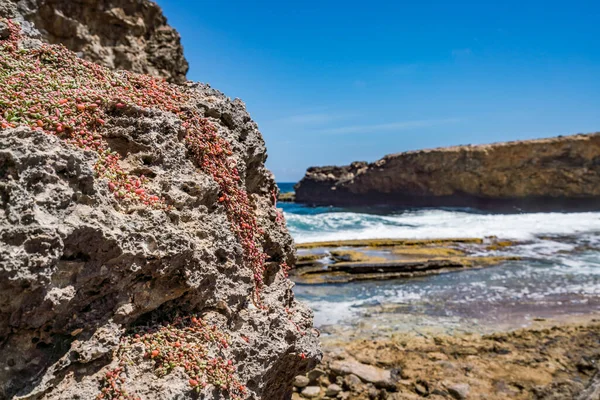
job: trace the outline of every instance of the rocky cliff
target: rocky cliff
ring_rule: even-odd
[[[277,191],[272,175],[265,167],[266,151],[262,136],[240,100],[232,100],[205,84],[174,85],[153,77],[122,71],[116,72],[80,58],[63,47],[22,36],[21,30],[31,26],[2,19],[0,23],[0,284],[0,399],[148,399],[215,398],[285,399],[291,395],[291,379],[313,367],[321,356],[310,310],[295,301],[286,272],[295,261],[293,243],[274,204]]]
[[[314,167],[308,169],[305,176],[296,186],[296,202],[325,205],[383,205],[406,206],[462,206],[482,208],[515,207],[526,209],[560,209],[569,208],[596,209],[600,207],[600,133],[535,140],[521,141],[475,146],[461,146],[409,152],[389,155],[373,163],[358,162],[342,167]]]
[[[188,64],[184,57],[179,35],[167,22],[159,6],[148,0],[0,0],[0,16],[7,18],[16,18],[34,24],[40,35],[46,42],[64,45],[84,59],[95,62],[113,69],[122,69],[168,79],[172,82],[185,82]]]

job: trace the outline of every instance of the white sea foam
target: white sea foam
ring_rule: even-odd
[[[503,238],[518,240],[529,240],[541,235],[577,235],[587,232],[600,232],[600,212],[570,213],[489,214],[481,214],[458,211],[427,209],[390,215],[380,215],[346,212],[333,212],[307,215],[303,214],[286,213],[286,219],[292,235],[298,243],[312,241],[386,238],[410,238],[483,237],[493,235]]]
[[[332,324],[337,324],[350,321],[356,314],[354,307],[360,305],[365,301],[333,301],[321,300],[319,301],[313,301],[309,303],[314,313],[314,322],[315,326],[320,326]]]

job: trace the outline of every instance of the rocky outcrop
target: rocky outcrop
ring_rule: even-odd
[[[295,200],[295,194],[292,192],[288,192],[286,193],[279,193],[278,197],[278,201],[283,202],[294,202]]]
[[[292,379],[314,366],[321,356],[310,310],[296,302],[285,270],[295,262],[293,242],[274,206],[277,190],[271,173],[265,168],[266,150],[262,136],[241,100],[232,100],[205,84],[171,85],[161,80],[124,72],[114,72],[80,59],[60,46],[50,46],[18,36],[19,25],[0,20],[0,126],[0,399],[136,399],[217,398],[284,399],[290,396]]]
[[[383,205],[406,206],[463,206],[480,208],[515,207],[530,209],[599,208],[600,200],[600,133],[535,140],[521,141],[475,146],[461,146],[409,152],[389,155],[371,164],[359,162],[343,167],[313,167],[308,169],[305,176],[296,186],[296,202],[318,205]]]
[[[425,276],[450,272],[456,272],[472,268],[479,268],[503,264],[520,258],[510,254],[510,248],[517,243],[491,237],[483,239],[475,238],[422,239],[348,240],[344,241],[301,243],[297,245],[299,255],[294,269],[290,271],[291,280],[299,284],[336,284],[368,280],[379,280],[421,278]],[[483,252],[490,251],[498,251],[493,255],[482,256]]]
[[[566,325],[552,325],[547,322],[535,327],[486,335],[472,333],[436,334],[429,330],[402,332],[395,328],[386,336],[360,336],[355,329],[348,329],[346,334],[324,337],[325,357],[317,369],[295,379],[294,400],[306,399],[401,400],[440,399],[454,400],[483,399],[503,400],[507,399],[586,400],[598,399],[600,373],[596,372],[599,353],[596,343],[600,337],[600,326],[595,322]]]
[[[168,79],[171,82],[184,83],[186,79],[188,64],[184,56],[178,32],[168,25],[160,7],[151,0],[0,0],[0,16],[7,18],[18,18],[34,24],[44,41],[54,44],[61,43],[85,59],[115,69],[122,69]]]

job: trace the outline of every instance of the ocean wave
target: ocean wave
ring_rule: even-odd
[[[341,211],[309,213],[284,212],[290,233],[298,243],[313,241],[363,239],[390,238],[424,239],[429,238],[497,236],[503,238],[517,240],[530,240],[543,235],[569,236],[590,232],[600,232],[600,212],[568,213],[489,214],[484,214],[462,211],[427,209],[384,215]]]
[[[357,282],[341,285],[298,285],[295,289],[298,298],[309,304],[314,311],[316,325],[349,324],[365,321],[365,315],[372,315],[376,323],[386,322],[388,314],[383,313],[380,319],[369,307],[380,305],[395,305],[399,307],[399,315],[413,315],[419,320],[432,317],[451,323],[456,318],[472,321],[480,320],[485,325],[515,318],[515,327],[535,315],[549,316],[575,312],[600,311],[600,222],[600,212],[568,213],[486,214],[472,210],[424,209],[382,214],[327,208],[311,208],[295,205],[284,209],[289,231],[297,242],[358,239],[398,238],[415,239],[494,236],[519,242],[513,246],[494,250],[483,248],[476,255],[515,255],[522,258],[491,268],[486,268],[432,276],[415,280],[371,281]],[[394,316],[389,322],[396,330],[397,324]]]
[[[457,316],[463,318],[490,318],[496,315],[523,312],[534,315],[547,308],[559,314],[571,310],[574,305],[582,305],[592,302],[591,309],[596,309],[600,292],[600,261],[591,254],[557,261],[549,265],[544,262],[516,262],[512,265],[433,276],[416,280],[374,282],[370,281],[341,285],[311,286],[300,285],[296,287],[296,295],[313,309],[317,326],[360,321],[364,313],[372,314],[368,307],[380,305],[397,305],[410,314],[425,316],[434,315],[445,317]]]

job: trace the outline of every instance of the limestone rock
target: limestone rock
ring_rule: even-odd
[[[414,388],[415,392],[418,394],[422,396],[424,396],[428,395],[429,392],[426,386],[420,383],[415,383]]]
[[[380,389],[377,398],[386,400],[451,399],[461,398],[474,399],[494,398],[501,399],[529,398],[534,399],[551,399],[598,400],[600,392],[600,374],[588,369],[581,372],[582,360],[597,360],[600,325],[592,316],[569,325],[542,324],[522,330],[495,333],[488,335],[465,333],[430,333],[424,335],[420,332],[398,333],[387,339],[374,339],[371,335],[348,330],[334,340],[324,339],[325,353],[324,360],[321,366],[343,390],[348,398],[366,400],[367,396],[373,394],[372,385],[363,383],[354,375],[336,375],[330,368],[331,361],[352,356],[363,363],[377,366],[402,367],[401,378],[396,383],[396,389]],[[455,367],[447,367],[431,355],[436,353],[449,355]],[[495,350],[498,343],[512,351],[499,357]],[[478,349],[475,356],[461,351],[464,347]],[[556,379],[557,369],[562,374]],[[392,376],[398,372],[391,368]],[[560,365],[553,360],[561,360]]]
[[[310,381],[311,382],[315,382],[322,376],[326,374],[326,372],[319,368],[316,368],[308,373],[307,376]]]
[[[351,393],[349,392],[340,392],[337,397],[340,400],[346,400],[350,399],[351,395]]]
[[[452,397],[458,400],[464,400],[468,398],[468,396],[470,389],[470,385],[469,385],[465,383],[457,383],[455,384],[451,384],[445,385],[448,392]]]
[[[319,397],[320,393],[321,390],[319,386],[307,386],[302,390],[301,395],[306,398],[314,398]]]
[[[294,378],[294,383],[293,381],[294,386],[298,388],[302,388],[306,387],[310,383],[309,378],[303,375],[299,375]]]
[[[257,242],[267,259],[261,298],[264,308],[255,306],[251,298],[256,287],[240,239],[234,232],[224,205],[219,201],[220,189],[213,175],[203,171],[192,158],[183,140],[186,133],[177,114],[132,106],[109,115],[99,131],[112,150],[121,155],[120,164],[128,173],[150,177],[146,188],[170,204],[168,209],[154,209],[138,205],[129,205],[116,198],[107,179],[97,177],[94,169],[99,153],[73,146],[56,136],[22,126],[0,129],[0,399],[95,399],[108,372],[119,366],[118,347],[128,328],[177,315],[196,315],[228,336],[222,356],[238,366],[236,374],[248,390],[249,398],[281,399],[291,396],[293,378],[314,368],[320,357],[317,337],[312,334],[312,311],[295,301],[291,283],[280,270],[283,262],[293,265],[295,259],[292,239],[283,224],[279,224],[273,202],[277,190],[272,174],[265,168],[266,148],[256,123],[251,119],[242,100],[232,100],[206,85],[189,83],[185,89],[191,98],[185,107],[197,107],[198,116],[207,118],[219,137],[229,142],[239,175],[240,184],[250,198],[259,231]],[[132,346],[132,362],[127,365],[127,391],[147,400],[189,398],[193,386],[181,366],[164,376],[156,376],[153,359],[144,356],[144,346],[139,347]],[[205,399],[220,398],[220,391],[207,389],[201,396]]]
[[[10,33],[8,25],[5,22],[1,21],[0,22],[0,40],[8,38]]]
[[[372,384],[369,384],[368,388],[367,386],[367,394],[371,400],[374,400],[378,398],[379,396],[379,390],[377,390]]]
[[[346,388],[354,390],[355,389],[359,387],[362,383],[361,379],[357,376],[354,374],[351,374],[344,376],[342,380],[343,384]]]
[[[184,83],[189,64],[184,57],[179,34],[169,25],[159,5],[149,0],[0,0],[0,17],[21,18],[34,24],[44,41],[54,44],[60,43],[78,54],[83,58],[114,69],[123,69],[165,78],[172,82]]]
[[[327,388],[325,394],[330,397],[335,397],[339,393],[343,390],[342,389],[339,385],[335,384],[330,384]]]
[[[389,155],[371,164],[361,162],[341,167],[313,167],[308,169],[304,177],[295,187],[297,202],[318,205],[367,205],[384,204],[402,206],[464,206],[480,208],[498,208],[517,207],[534,210],[573,209],[600,209],[600,133],[592,133],[546,139],[512,142],[475,146],[460,146],[407,152]]]
[[[365,382],[374,384],[376,387],[385,388],[395,388],[395,383],[390,370],[386,370],[373,366],[361,363],[355,360],[349,358],[349,359],[333,361],[330,365],[330,369],[335,373],[341,375],[346,375],[351,374],[356,376]]]
[[[600,398],[600,371],[597,371],[585,389],[578,395],[577,400],[591,400]]]

